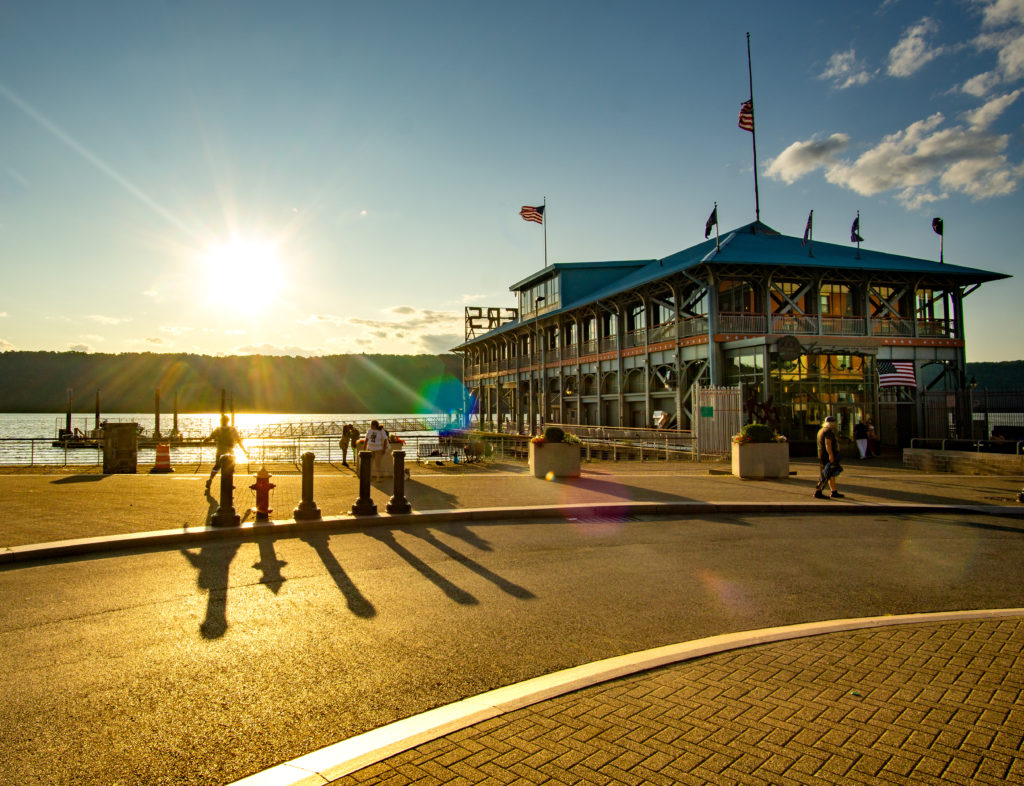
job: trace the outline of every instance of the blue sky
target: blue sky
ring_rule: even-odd
[[[464,306],[513,306],[508,286],[543,266],[543,229],[518,217],[520,206],[547,200],[548,260],[562,262],[663,257],[699,242],[714,201],[723,231],[754,219],[751,136],[737,127],[738,108],[748,95],[745,33],[751,32],[762,221],[786,234],[801,235],[809,209],[815,209],[815,240],[843,243],[858,209],[866,248],[938,259],[932,216],[945,219],[945,261],[1014,275],[1009,281],[985,285],[966,299],[969,361],[1024,359],[1024,275],[1019,228],[1024,212],[1024,0],[889,0],[877,3],[789,2],[410,2],[180,0],[88,3],[27,1],[0,3],[0,349],[295,354],[439,352],[462,341]]]

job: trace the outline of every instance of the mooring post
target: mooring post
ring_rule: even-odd
[[[315,455],[313,452],[306,452],[301,455],[302,469],[302,479],[301,486],[302,500],[293,512],[293,519],[298,520],[316,520],[321,518],[321,512],[313,500],[313,475]]]
[[[369,516],[378,515],[378,510],[370,495],[372,465],[373,457],[372,451],[364,450],[359,452],[359,496],[352,506],[351,513],[356,516]]]
[[[405,471],[404,466],[405,450],[393,451],[394,468],[393,473],[393,495],[386,505],[386,512],[393,514],[406,514],[412,511],[411,505],[405,496]]]
[[[235,467],[235,462],[232,454],[224,454],[221,458],[220,501],[219,507],[211,518],[210,524],[215,527],[236,526],[240,525],[240,517],[236,514],[233,504],[233,478]]]

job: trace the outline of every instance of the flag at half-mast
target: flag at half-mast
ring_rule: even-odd
[[[531,206],[525,205],[521,207],[520,215],[525,220],[543,224],[543,214],[546,206]]]
[[[813,210],[810,210],[803,235],[801,246],[806,245],[812,237],[813,227]]]
[[[738,120],[738,127],[749,132],[754,132],[754,118],[752,100],[747,100],[742,103],[739,113]]]

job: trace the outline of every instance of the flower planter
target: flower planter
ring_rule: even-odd
[[[394,473],[394,460],[393,453],[394,449],[401,449],[405,446],[391,444],[384,453],[381,462],[379,476],[384,477],[392,477]],[[355,471],[358,476],[359,473],[359,467],[361,455],[361,451],[365,450],[365,440],[360,440],[357,444],[355,460]]]
[[[531,473],[537,478],[566,477],[580,477],[580,448],[579,444],[559,443],[531,443],[529,447],[529,465]]]
[[[742,444],[732,443],[732,474],[738,477],[755,479],[776,478],[786,478],[789,474],[789,442],[759,443],[749,442]]]

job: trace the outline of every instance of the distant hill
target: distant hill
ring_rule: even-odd
[[[1024,360],[1013,361],[966,363],[966,376],[968,380],[974,379],[977,383],[977,388],[992,391],[1024,391]]]
[[[343,355],[319,357],[239,356],[220,357],[186,354],[127,353],[114,355],[73,352],[0,352],[0,412],[63,412],[66,408],[68,387],[73,390],[73,409],[77,412],[91,412],[99,389],[102,413],[153,412],[156,388],[161,392],[161,412],[172,412],[176,393],[181,413],[219,411],[222,388],[232,395],[235,412],[354,413],[393,413],[444,412],[462,409],[461,358],[455,355]]]

